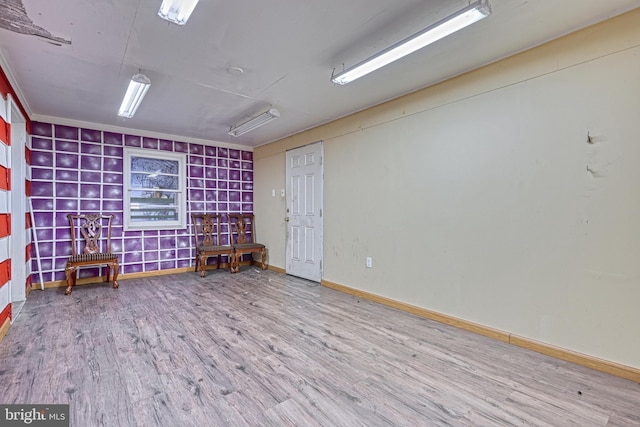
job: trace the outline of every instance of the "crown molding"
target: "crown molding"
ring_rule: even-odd
[[[27,114],[28,117],[24,119],[31,118],[33,114],[31,109],[24,94],[21,90],[14,73],[12,69],[2,51],[0,51],[0,67],[4,73],[15,94],[17,98],[13,101],[19,103]]]

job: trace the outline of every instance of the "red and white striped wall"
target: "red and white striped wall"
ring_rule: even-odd
[[[11,173],[10,163],[11,155],[10,136],[11,138],[10,117],[9,105],[4,98],[0,102],[0,338],[5,334],[12,319],[11,287],[11,257],[10,253],[11,217],[10,207],[11,187],[10,177]]]
[[[0,341],[3,338],[26,298],[31,285],[31,224],[29,212],[29,200],[31,185],[31,151],[30,138],[31,122],[28,114],[19,100],[14,87],[10,82],[4,57],[0,53]]]

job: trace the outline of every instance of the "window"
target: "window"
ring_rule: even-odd
[[[124,153],[124,222],[125,230],[166,229],[186,228],[186,198],[185,185],[186,175],[185,171],[186,155],[177,153],[125,148]]]

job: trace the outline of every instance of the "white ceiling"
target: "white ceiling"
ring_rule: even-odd
[[[157,16],[161,0],[0,0],[0,52],[7,71],[30,115],[37,120],[62,119],[207,140],[255,147],[333,120],[427,86],[640,6],[640,0],[490,0],[493,12],[489,18],[343,87],[329,82],[333,70],[342,70],[467,5],[469,0],[270,0],[201,0],[184,28],[164,21]],[[130,78],[140,70],[152,80],[151,88],[133,119],[121,119],[116,113]],[[281,118],[238,138],[227,135],[229,128],[272,107],[280,110]]]

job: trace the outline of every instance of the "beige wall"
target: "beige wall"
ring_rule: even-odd
[[[285,185],[285,150],[320,140],[325,140],[325,214],[324,279],[561,347],[634,367],[640,365],[640,74],[640,9],[419,92],[255,150],[255,208],[262,238],[270,248],[270,265],[285,268],[284,200],[278,193]],[[373,257],[373,269],[364,268],[366,256]],[[593,144],[587,143],[587,132],[593,137]]]

